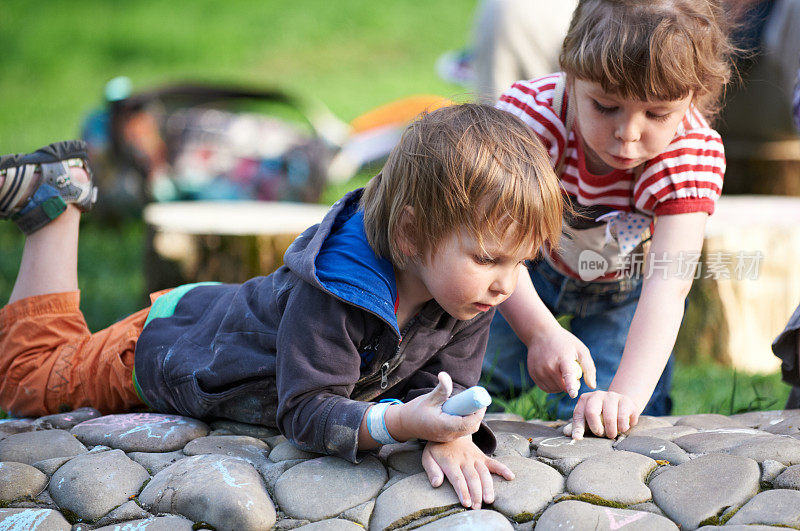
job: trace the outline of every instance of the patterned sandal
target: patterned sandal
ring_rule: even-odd
[[[65,210],[68,203],[73,203],[82,211],[89,211],[97,199],[97,187],[93,185],[93,177],[87,162],[86,144],[82,141],[65,141],[51,144],[32,153],[23,155],[9,155],[0,157],[0,175],[3,179],[0,185],[0,219],[12,219],[26,235],[38,230],[57,217]],[[76,182],[70,178],[70,167],[82,167],[89,176],[89,182]]]

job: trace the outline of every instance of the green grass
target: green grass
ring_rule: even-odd
[[[41,0],[34,9],[24,0],[5,0],[0,18],[0,40],[3,74],[0,78],[0,153],[29,151],[49,142],[77,136],[82,118],[87,112],[101,105],[104,83],[118,75],[129,75],[136,91],[175,81],[200,80],[284,88],[302,97],[319,99],[345,121],[382,104],[411,94],[434,93],[460,100],[469,99],[465,90],[437,79],[433,65],[440,52],[465,45],[476,0],[460,2],[435,2],[411,0],[377,3],[366,0],[297,0],[289,3],[276,0],[166,2],[154,0],[111,2],[104,0]],[[144,305],[142,266],[142,224],[129,221],[115,227],[105,226],[87,216],[82,229],[79,251],[79,275],[83,307],[90,329],[98,330]],[[721,366],[678,366],[674,390],[676,414],[729,411],[733,372]],[[23,239],[12,224],[0,223],[0,301],[7,300],[17,272]],[[776,399],[775,407],[781,407],[789,390],[776,375],[757,377],[739,375],[734,410],[750,405],[766,407],[766,402],[754,401],[753,382],[760,395]],[[344,192],[365,182],[371,173],[367,170],[348,184],[329,187],[322,200],[330,204]],[[533,391],[530,398],[517,400],[513,406],[531,413],[543,399]]]
[[[431,2],[424,0],[401,0],[379,4],[368,0],[296,0],[289,3],[276,0],[198,0],[193,2],[77,0],[70,2],[43,0],[34,9],[24,0],[6,0],[0,18],[0,47],[3,51],[3,74],[0,78],[0,148],[3,152],[28,151],[48,142],[74,136],[83,115],[101,102],[104,84],[116,75],[129,75],[137,89],[187,79],[283,87],[299,95],[319,99],[346,121],[379,105],[411,94],[428,93],[463,98],[464,89],[441,81],[434,72],[434,61],[443,51],[465,45],[476,0],[456,2]]]
[[[727,415],[749,411],[782,409],[788,397],[790,387],[781,381],[780,373],[766,374],[750,374],[734,372],[731,368],[711,362],[706,362],[699,364],[688,364],[676,363],[673,375],[672,395],[673,401],[673,415],[687,415],[703,413],[715,413]],[[509,401],[497,400],[507,411],[521,415],[527,419],[535,418],[552,420],[555,418],[548,406],[548,395],[537,388],[532,388]]]

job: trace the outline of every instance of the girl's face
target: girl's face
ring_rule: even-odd
[[[624,99],[620,96],[606,93],[598,83],[579,79],[573,79],[573,94],[576,104],[575,119],[583,141],[587,170],[594,174],[606,174],[615,169],[631,169],[664,152],[674,136],[692,101],[692,92],[680,100],[668,101],[659,100],[645,101]]]

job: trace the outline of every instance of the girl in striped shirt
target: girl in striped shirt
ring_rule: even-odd
[[[730,77],[732,51],[719,0],[582,0],[576,9],[559,58],[563,73],[516,83],[501,96],[497,106],[523,119],[541,138],[576,214],[565,219],[560,247],[548,249],[521,279],[514,294],[500,308],[503,315],[495,317],[484,363],[491,391],[503,394],[531,383],[526,372],[546,392],[568,391],[569,395],[558,400],[558,416],[572,418],[572,437],[581,438],[587,425],[598,436],[613,437],[635,425],[640,414],[669,415],[671,356],[703,241],[705,223],[721,192],[725,163],[721,137],[708,123],[718,112],[720,96]],[[571,316],[569,333],[555,320],[558,314]],[[575,360],[583,366],[585,384],[578,390],[580,373]],[[527,372],[521,366],[527,354]]]

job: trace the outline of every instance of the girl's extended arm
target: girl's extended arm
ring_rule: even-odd
[[[612,438],[634,425],[653,392],[673,348],[683,315],[685,301],[692,284],[695,268],[686,266],[701,252],[707,213],[690,213],[659,217],[643,273],[645,278],[641,295],[630,328],[620,364],[608,391],[595,391],[581,396],[574,410],[572,436],[577,439],[584,434],[584,421],[595,434]]]
[[[499,308],[513,330],[528,349],[527,362],[528,371],[537,386],[549,393],[565,391],[572,397],[576,396],[580,385],[573,360],[580,363],[585,381],[589,387],[594,388],[596,384],[595,368],[588,349],[581,341],[561,326],[539,297],[528,274],[521,274],[514,292]]]

